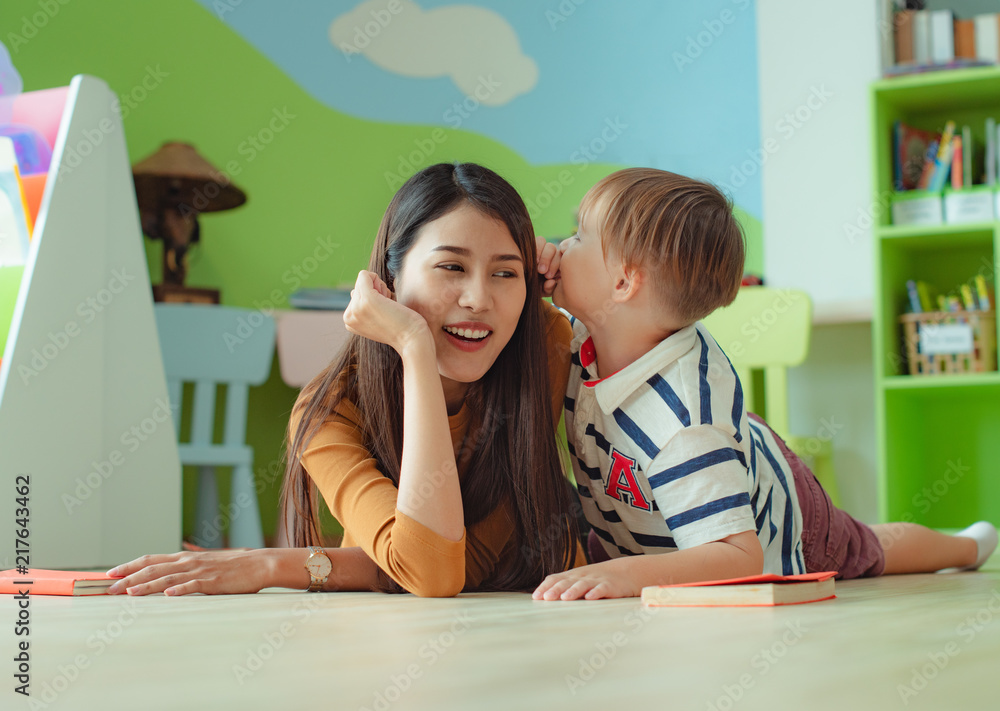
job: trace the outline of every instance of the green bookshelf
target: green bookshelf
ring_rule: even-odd
[[[1000,525],[1000,378],[995,357],[992,372],[939,375],[910,375],[903,357],[903,339],[898,317],[907,310],[906,279],[924,280],[946,291],[982,272],[992,290],[996,287],[995,270],[1000,247],[1000,222],[922,226],[891,225],[891,210],[884,209],[874,230],[875,276],[873,327],[877,440],[879,444],[879,510],[882,521],[908,520],[937,528],[957,528],[982,518]],[[898,120],[917,128],[940,131],[948,119],[971,126],[974,138],[984,146],[984,126],[987,115],[1000,119],[1000,66],[916,74],[874,82],[871,91],[873,178],[876,204],[884,204],[893,191],[893,124]]]

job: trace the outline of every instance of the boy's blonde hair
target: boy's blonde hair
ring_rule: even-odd
[[[665,171],[648,168],[630,168],[613,173],[600,181],[583,197],[578,220],[600,236],[605,259],[612,253],[626,265],[646,269],[652,278],[652,285],[662,304],[685,325],[701,319],[719,307],[730,304],[736,297],[742,279],[745,255],[744,234],[733,213],[731,202],[714,185]]]

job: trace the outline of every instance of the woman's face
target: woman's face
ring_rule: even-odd
[[[525,265],[520,252],[505,224],[480,212],[468,204],[463,204],[447,214],[423,226],[403,263],[394,285],[397,301],[421,314],[428,323],[435,342],[438,365],[450,410],[463,399],[468,384],[483,378],[514,333],[526,298]]]

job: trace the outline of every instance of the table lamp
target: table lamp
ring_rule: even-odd
[[[245,203],[247,198],[244,192],[229,181],[228,177],[199,155],[192,145],[181,142],[166,142],[157,152],[132,166],[143,233],[149,238],[163,240],[163,267],[162,284],[153,286],[154,300],[168,302],[219,303],[219,291],[214,289],[188,287],[183,284],[187,274],[187,258],[190,247],[200,241],[200,228],[197,218],[200,213],[232,209]]]

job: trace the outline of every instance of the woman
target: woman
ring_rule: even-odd
[[[580,563],[568,487],[562,475],[554,432],[565,390],[570,327],[542,307],[532,226],[517,191],[495,173],[474,164],[438,164],[415,174],[392,199],[379,229],[368,271],[361,271],[343,320],[353,335],[341,356],[303,389],[293,411],[283,499],[294,512],[291,539],[296,547],[318,543],[316,488],[345,530],[344,547],[337,549],[270,549],[145,556],[110,572],[126,578],[111,589],[115,592],[172,594],[253,592],[269,586],[334,590],[406,590],[426,596],[451,596],[463,590],[528,590],[549,574]],[[552,362],[551,373],[534,364]]]

